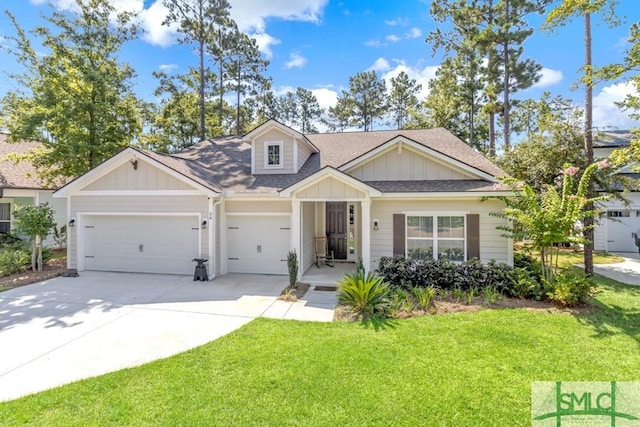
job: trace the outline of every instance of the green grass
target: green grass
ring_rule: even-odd
[[[74,426],[99,425],[276,425],[280,426],[445,425],[465,426],[530,425],[530,389],[532,381],[611,380],[640,380],[640,289],[598,277],[603,291],[596,298],[597,308],[580,315],[513,309],[450,314],[378,323],[313,323],[259,319],[218,340],[175,357],[83,381],[0,405],[0,425]]]
[[[564,269],[576,264],[584,264],[583,252],[577,252],[571,249],[560,249],[559,253],[558,262],[559,268]],[[594,264],[610,264],[623,262],[624,258],[614,254],[603,252],[594,252],[593,259]],[[531,251],[531,255],[534,259],[539,260],[539,252],[535,251]],[[554,255],[554,264],[555,262],[555,253]]]

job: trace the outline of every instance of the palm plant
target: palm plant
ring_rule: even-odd
[[[367,273],[363,270],[358,269],[355,273],[347,273],[342,279],[337,281],[339,285],[338,296],[340,302],[349,306],[358,314],[364,316],[384,313],[388,307],[390,290],[383,277],[371,272]]]

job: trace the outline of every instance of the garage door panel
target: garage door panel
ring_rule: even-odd
[[[87,216],[84,228],[84,253],[85,269],[92,270],[181,274],[191,274],[194,270],[192,259],[200,256],[198,218],[194,216]]]
[[[634,210],[629,212],[625,211],[611,211],[609,215],[612,213],[619,215],[624,212],[624,216],[617,216],[607,219],[607,250],[610,252],[638,252],[632,233],[636,233],[640,232],[640,218],[637,211]]]
[[[286,258],[290,245],[290,216],[255,216],[228,216],[227,222],[228,228],[227,232],[228,250],[228,267],[230,272],[241,273],[276,274],[287,274]]]

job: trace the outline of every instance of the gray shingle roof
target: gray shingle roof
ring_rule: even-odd
[[[601,131],[593,132],[593,148],[606,148],[608,147],[613,148],[625,147],[629,145],[631,140],[633,136],[629,130],[610,130],[608,131]]]
[[[503,191],[510,191],[509,187],[501,184],[496,184],[481,180],[421,180],[419,181],[366,181],[365,183],[379,190],[384,193],[395,192],[480,192]]]
[[[238,193],[274,193],[299,181],[327,166],[338,168],[389,141],[400,136],[436,151],[491,176],[506,175],[502,170],[466,144],[443,128],[424,130],[396,130],[365,132],[352,132],[321,134],[309,134],[304,136],[321,151],[312,154],[297,174],[273,174],[251,175],[251,144],[245,141],[239,136],[218,137],[203,141],[179,153],[165,155],[139,150],[152,158],[216,191],[226,190]],[[480,181],[409,181],[377,182],[374,187],[387,192],[436,191],[496,191],[492,182]]]
[[[16,163],[7,159],[7,155],[15,153],[24,154],[41,146],[36,142],[25,142],[11,143],[7,142],[8,135],[0,133],[0,188],[31,189],[47,189],[48,187],[43,184],[40,179],[36,177],[36,170],[32,163],[27,161],[23,161]]]

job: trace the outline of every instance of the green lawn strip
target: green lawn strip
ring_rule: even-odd
[[[80,382],[0,405],[0,424],[71,425],[472,425],[530,425],[530,389],[532,381],[579,380],[640,380],[639,323],[640,289],[601,279],[603,290],[597,297],[599,308],[582,315],[559,314],[521,309],[490,310],[391,321],[377,325],[339,322],[326,324],[259,319],[216,341],[174,357]]]

